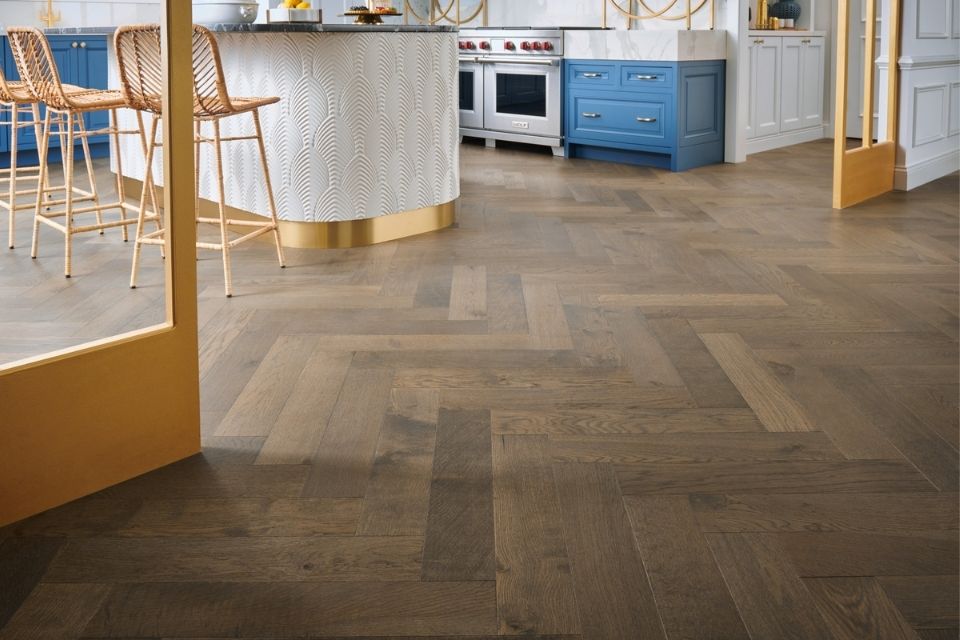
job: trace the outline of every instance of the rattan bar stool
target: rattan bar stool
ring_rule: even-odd
[[[278,259],[282,269],[285,265],[277,214],[259,116],[259,108],[279,102],[279,97],[253,98],[237,98],[229,95],[215,38],[207,28],[193,25],[195,184],[198,193],[197,222],[219,226],[219,242],[197,241],[197,248],[219,250],[222,254],[226,297],[232,297],[231,250],[243,243],[267,233],[273,233]],[[156,147],[162,146],[156,139],[157,124],[162,117],[160,55],[161,57],[159,25],[127,25],[119,28],[115,34],[115,45],[123,92],[129,107],[155,115],[148,138],[147,167],[151,167]],[[232,219],[227,216],[222,153],[223,142],[257,140],[268,198],[269,220],[259,221]],[[215,153],[219,214],[217,218],[199,216],[199,175],[200,149],[203,144],[211,144]],[[136,287],[141,245],[164,245],[164,229],[144,233],[144,224],[147,220],[145,201],[142,197],[131,275],[131,287]],[[243,113],[251,113],[256,135],[225,137],[221,135],[220,120]],[[202,136],[201,125],[205,120],[212,123],[213,137]],[[232,226],[240,229],[242,234],[232,239],[227,236]],[[149,169],[144,184],[152,178]]]
[[[65,238],[64,275],[69,278],[72,273],[72,239],[75,234],[120,227],[124,241],[128,239],[127,226],[136,222],[136,217],[126,217],[127,210],[136,211],[137,207],[126,202],[122,178],[123,174],[119,140],[121,134],[144,136],[142,130],[121,130],[118,125],[117,109],[127,106],[120,91],[83,89],[74,91],[61,83],[59,73],[48,41],[40,30],[32,27],[10,27],[7,31],[13,56],[20,76],[33,95],[47,106],[39,145],[39,183],[47,184],[49,171],[47,160],[51,135],[61,136],[64,200],[50,200],[43,197],[48,188],[40,189],[36,198],[31,257],[37,258],[40,224],[47,225],[63,233]],[[89,146],[89,137],[105,134],[110,135],[115,151],[117,201],[101,203]],[[74,146],[77,139],[81,141],[89,185],[89,191],[77,187],[74,178]],[[87,131],[83,115],[95,111],[110,111],[110,124],[106,129]],[[95,213],[95,224],[75,224],[74,216]],[[118,220],[104,220],[103,212],[117,209],[120,215]],[[84,201],[91,204],[77,207],[77,203]]]

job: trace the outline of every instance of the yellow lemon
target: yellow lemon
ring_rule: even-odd
[[[309,2],[301,2],[295,7],[298,9],[309,9],[311,6]]]
[[[286,8],[291,9],[296,7],[299,2],[299,0],[284,0],[283,4],[284,8]]]

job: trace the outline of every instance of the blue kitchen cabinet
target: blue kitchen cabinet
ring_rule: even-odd
[[[687,62],[668,62],[569,60],[565,64],[565,145],[568,158],[584,158],[658,167],[678,171],[724,161],[724,143],[725,61]]]
[[[0,157],[8,153],[9,149],[8,131],[6,126],[0,126]],[[7,55],[6,37],[0,37],[0,70],[4,70],[4,75],[6,78],[6,61]],[[0,113],[0,121],[4,121],[7,117],[5,113]]]
[[[107,40],[105,36],[50,36],[49,40],[62,82],[88,88],[107,89],[108,84]],[[36,161],[37,142],[33,126],[18,130],[18,148],[23,155],[22,162],[33,165]],[[8,80],[20,80],[7,37],[2,37],[2,62],[5,75]],[[91,153],[94,157],[106,157],[109,153],[108,136],[97,136],[90,139]],[[85,125],[92,130],[108,126],[109,116],[108,112],[97,112],[85,115]],[[6,127],[2,127],[0,147],[0,167],[9,167],[9,132]],[[51,160],[58,161],[60,142],[58,135],[50,138]],[[41,116],[46,111],[41,104]],[[78,139],[76,146],[79,153],[80,143]],[[31,116],[24,114],[23,118],[28,120]]]

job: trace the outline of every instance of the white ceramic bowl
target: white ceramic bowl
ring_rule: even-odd
[[[193,22],[198,24],[237,23],[251,23],[256,20],[259,10],[259,3],[246,0],[235,1],[219,0],[214,2],[199,0],[194,0],[193,7]]]

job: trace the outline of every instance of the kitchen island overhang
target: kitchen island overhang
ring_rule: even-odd
[[[216,34],[230,93],[236,96],[280,96],[280,103],[260,110],[284,246],[303,248],[340,248],[373,244],[436,230],[452,225],[460,192],[457,35],[454,27],[409,25],[229,24],[209,26]],[[235,143],[224,148],[224,172],[227,204],[233,216],[266,216],[269,209],[255,144]],[[199,192],[203,216],[216,211],[217,186],[212,154],[205,148],[201,155]],[[145,176],[142,150],[134,136],[121,142],[124,179],[137,192]],[[249,135],[253,125],[243,114],[223,121],[223,137]],[[136,127],[135,114],[126,111],[121,117],[123,126]],[[61,29],[57,33],[92,33],[94,29]],[[116,82],[116,61],[111,59],[111,81]],[[154,176],[162,179],[158,158]]]

